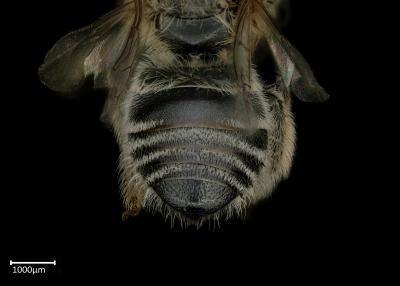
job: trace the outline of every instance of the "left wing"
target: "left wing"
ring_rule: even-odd
[[[139,24],[141,7],[140,6],[141,0],[135,1],[136,0],[124,4],[107,14],[92,24],[88,26],[68,34],[59,40],[47,54],[43,63],[39,70],[39,75],[42,82],[54,91],[63,92],[71,92],[79,88],[87,77],[94,76],[94,82],[96,87],[111,87],[126,76],[133,67],[135,48],[138,39],[136,31]]]

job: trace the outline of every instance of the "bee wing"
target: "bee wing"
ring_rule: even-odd
[[[309,65],[299,51],[291,45],[287,39],[282,35],[279,32],[275,26],[271,17],[264,5],[260,4],[256,9],[257,13],[262,13],[259,18],[260,18],[262,35],[266,39],[275,61],[284,84],[287,89],[301,100],[308,102],[322,102],[327,100],[329,96],[326,92],[318,83]],[[252,1],[258,3],[258,1]]]
[[[135,54],[128,51],[133,49],[135,45],[132,43],[136,41],[134,30],[137,23],[137,8],[136,1],[132,1],[119,7],[104,16],[92,24],[88,26],[68,34],[59,40],[47,54],[43,63],[39,70],[39,75],[42,82],[52,90],[60,92],[70,92],[76,90],[88,76],[94,75],[94,82],[96,87],[111,86],[114,75],[120,67],[120,63],[125,59],[126,55]]]

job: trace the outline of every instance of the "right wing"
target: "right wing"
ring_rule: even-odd
[[[260,39],[265,39],[271,51],[279,73],[286,90],[303,101],[310,102],[321,102],[326,100],[330,97],[318,83],[309,65],[299,51],[291,45],[285,37],[279,33],[273,22],[273,19],[265,5],[261,0],[242,0],[237,21],[235,44],[235,66],[236,72],[243,85],[249,85],[252,53],[257,45]]]
[[[310,102],[322,102],[327,100],[329,96],[323,88],[318,83],[309,65],[300,52],[294,47],[290,43],[277,29],[274,24],[272,19],[264,5],[257,10],[261,13],[264,20],[264,35],[270,48],[283,81],[287,89],[297,97],[303,101]]]

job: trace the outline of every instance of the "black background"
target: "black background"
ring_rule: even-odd
[[[354,72],[364,57],[363,51],[355,47],[362,35],[358,27],[359,21],[348,5],[345,10],[338,1],[316,0],[294,1],[292,22],[284,31],[291,42],[305,55],[320,82],[332,96],[327,103],[311,104],[294,100],[294,113],[298,132],[297,150],[290,178],[282,183],[272,196],[249,213],[247,221],[229,221],[214,230],[182,230],[178,227],[173,228],[160,217],[144,214],[124,222],[120,219],[123,210],[118,187],[117,174],[118,148],[111,133],[98,120],[104,98],[102,93],[89,94],[75,101],[57,96],[38,81],[37,70],[45,54],[57,40],[68,32],[89,24],[112,8],[112,1],[85,0],[43,1],[18,1],[8,8],[11,20],[3,24],[4,49],[2,63],[6,65],[2,95],[8,103],[2,107],[7,136],[2,137],[5,147],[6,169],[3,191],[9,198],[2,209],[5,213],[7,241],[5,267],[9,260],[58,260],[54,277],[62,279],[77,277],[102,277],[115,274],[135,279],[145,274],[144,269],[154,272],[147,279],[159,276],[154,269],[172,269],[160,277],[172,277],[186,273],[199,277],[215,273],[234,278],[246,269],[252,270],[247,279],[260,274],[266,278],[272,262],[278,269],[303,269],[301,276],[312,277],[317,273],[333,278],[339,273],[354,270],[356,261],[370,253],[365,251],[361,231],[373,216],[365,213],[364,199],[372,185],[359,183],[369,174],[360,170],[367,162],[360,159],[367,148],[358,142],[371,123],[361,116],[360,98],[366,99],[369,95],[357,88],[366,80]],[[338,259],[339,263],[332,267],[333,261]],[[288,271],[287,276],[298,275]]]

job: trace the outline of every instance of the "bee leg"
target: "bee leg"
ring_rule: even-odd
[[[128,217],[135,217],[139,215],[143,207],[142,208],[142,204],[144,196],[144,192],[140,191],[131,198],[130,203],[130,208],[123,212],[122,216],[122,220],[124,221],[128,219],[130,218]]]
[[[138,216],[141,210],[142,209],[135,208],[135,207],[129,210],[125,210],[127,211],[123,212],[122,216],[122,220],[125,221],[129,219],[130,217],[134,217]]]

